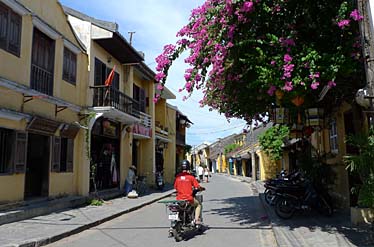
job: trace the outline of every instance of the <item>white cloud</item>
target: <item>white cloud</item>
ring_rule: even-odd
[[[162,51],[163,46],[170,43],[174,43],[177,39],[176,34],[183,26],[187,24],[192,9],[203,4],[204,0],[108,0],[104,1],[100,0],[60,0],[63,4],[75,9],[95,18],[119,23],[120,31],[124,37],[129,37],[128,32],[132,30],[136,32],[133,37],[133,46],[137,49],[145,52],[145,62],[150,68],[154,69],[156,65],[154,60]],[[245,121],[236,119],[229,122],[224,117],[215,111],[211,112],[206,108],[200,108],[198,102],[202,97],[202,92],[194,92],[191,98],[186,101],[181,100],[184,94],[178,93],[178,89],[183,87],[184,83],[184,71],[187,67],[184,63],[182,57],[175,62],[171,68],[166,85],[178,98],[169,102],[170,104],[175,105],[194,123],[187,131],[187,143],[191,145],[197,145],[206,140],[212,142],[219,137],[223,137],[235,133],[239,133],[245,125]]]

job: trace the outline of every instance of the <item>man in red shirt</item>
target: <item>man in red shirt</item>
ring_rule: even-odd
[[[194,206],[195,208],[195,224],[201,224],[200,216],[201,210],[201,206],[200,202],[193,197],[193,188],[195,188],[201,190],[205,190],[205,188],[199,185],[197,181],[194,176],[192,176],[189,172],[190,168],[190,164],[188,160],[183,160],[182,163],[182,172],[176,175],[174,186],[177,192],[177,196],[176,199],[179,200],[188,200],[190,204]]]

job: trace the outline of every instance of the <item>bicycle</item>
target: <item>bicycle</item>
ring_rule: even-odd
[[[134,188],[140,197],[141,196],[147,194],[148,192],[147,177],[145,176],[138,176],[135,181]]]

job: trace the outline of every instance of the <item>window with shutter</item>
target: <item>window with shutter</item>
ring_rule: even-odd
[[[146,107],[146,99],[145,90],[141,88],[139,90],[139,99],[140,107],[140,111],[145,113],[146,109],[145,111]]]
[[[8,11],[6,7],[0,3],[0,48],[6,50],[7,44],[7,38],[8,20]]]
[[[60,167],[61,149],[61,138],[57,137],[53,137],[52,148],[53,149],[52,154],[53,154],[52,158],[52,162],[51,171],[54,172],[60,172]]]
[[[12,153],[14,156],[14,141],[15,137],[14,136],[15,132],[12,130],[1,128],[0,129],[0,174],[11,173],[12,171]]]
[[[63,67],[63,80],[64,80],[74,85],[75,85],[76,81],[76,65],[77,55],[75,54],[67,48],[65,46],[64,50]]]
[[[66,168],[66,172],[73,172],[74,168],[73,170],[74,153],[74,140],[72,139],[67,139],[67,153]]]
[[[106,69],[105,64],[100,61],[99,59],[95,58],[95,70],[94,85],[104,85],[105,80],[104,78],[106,74]]]
[[[16,132],[15,152],[14,163],[14,169],[15,173],[25,173],[26,168],[27,154],[27,141],[28,137],[27,133],[21,132]]]
[[[0,48],[5,50],[19,57],[20,55],[21,37],[22,21],[22,17],[13,11],[5,5],[0,2]]]
[[[8,50],[15,55],[19,56],[20,54],[21,34],[21,32],[22,18],[18,15],[14,13],[11,13],[10,15],[9,32],[9,37]]]

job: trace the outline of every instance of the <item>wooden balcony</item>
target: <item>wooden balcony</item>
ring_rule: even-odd
[[[53,96],[53,73],[50,72],[32,63],[31,68],[31,79],[30,84],[31,88],[37,91],[48,95]]]
[[[97,107],[110,106],[115,108],[123,112],[133,116],[140,119],[140,115],[139,108],[140,108],[139,103],[130,97],[116,89],[112,87],[110,87],[103,85],[98,86],[94,86],[90,87],[93,91],[93,107]]]

